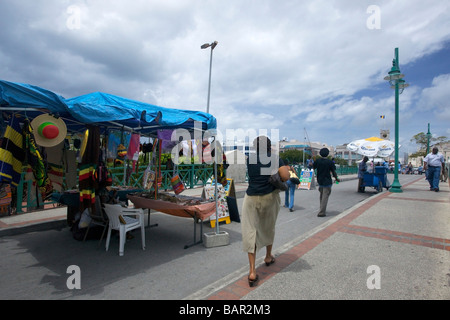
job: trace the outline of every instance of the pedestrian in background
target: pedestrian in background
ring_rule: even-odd
[[[253,145],[256,152],[256,161],[250,160],[250,157],[247,158],[247,166],[249,181],[243,203],[243,207],[241,220],[242,234],[242,246],[244,251],[248,253],[249,265],[249,269],[248,282],[250,287],[256,286],[259,279],[256,270],[255,262],[256,258],[256,252],[263,247],[266,247],[266,255],[264,261],[267,266],[274,263],[275,259],[272,254],[272,246],[274,241],[275,231],[275,226],[281,203],[280,190],[269,182],[270,174],[266,174],[262,169],[267,169],[272,167],[271,162],[267,163],[268,157],[272,161],[276,158],[278,161],[275,166],[277,169],[285,166],[283,160],[278,157],[271,157],[271,142],[269,138],[264,136],[259,136],[254,140]],[[290,179],[286,168],[282,169],[286,169],[284,181]]]
[[[322,148],[319,153],[322,158],[316,159],[313,166],[314,169],[317,170],[317,179],[319,187],[320,197],[320,209],[317,217],[322,217],[326,216],[326,210],[329,197],[330,193],[331,195],[332,182],[331,174],[338,183],[339,181],[338,176],[337,176],[335,164],[331,160],[327,158],[329,154],[329,150],[326,148]]]
[[[365,187],[363,186],[364,178],[364,174],[367,170],[367,163],[369,159],[367,156],[364,156],[363,160],[359,163],[358,168],[358,190],[356,191],[363,193],[365,192]]]
[[[444,164],[443,169],[440,175],[440,181],[442,182],[446,182],[448,178],[448,170],[446,166]]]
[[[294,200],[296,185],[290,178],[287,182],[288,188],[285,192],[285,204],[284,206],[289,209],[290,212],[293,212]],[[289,167],[289,171],[295,173],[295,169],[291,166],[290,167],[289,162],[290,161],[286,160],[284,161],[285,165]]]
[[[309,155],[307,160],[306,163],[307,167],[309,170],[313,169],[314,160],[312,159],[311,155]]]
[[[424,159],[424,168],[426,172],[427,179],[429,183],[430,187],[430,191],[439,192],[439,182],[441,170],[445,170],[445,162],[444,158],[442,154],[438,153],[438,148],[433,146],[432,152],[427,155]]]

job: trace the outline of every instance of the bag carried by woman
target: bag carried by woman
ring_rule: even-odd
[[[290,176],[289,180],[293,183],[297,185],[298,184],[300,184],[300,181],[297,175],[296,176],[295,170],[291,167],[289,171]]]

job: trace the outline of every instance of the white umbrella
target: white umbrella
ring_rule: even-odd
[[[371,137],[366,139],[361,139],[350,142],[347,146],[347,149],[353,152],[366,156],[371,157],[375,157],[375,156],[383,158],[390,156],[394,152],[395,148],[395,143],[389,140],[385,140],[380,138],[375,137]]]

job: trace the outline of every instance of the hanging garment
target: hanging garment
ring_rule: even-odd
[[[127,158],[130,160],[137,160],[136,156],[136,152],[138,156],[139,155],[140,135],[138,134],[132,134],[130,138],[130,140],[127,153]]]
[[[79,166],[79,178],[80,202],[80,210],[83,211],[87,208],[91,208],[95,213],[95,202],[96,190],[98,186],[95,177],[96,168],[99,161],[100,139],[100,131],[99,127],[88,125],[89,134],[85,152],[82,158],[82,160]]]
[[[211,144],[208,144],[210,143],[204,141],[202,145],[202,162],[207,164],[211,164],[215,161],[214,160],[211,153]]]
[[[61,192],[63,189],[63,180],[64,174],[63,159],[64,141],[56,146],[52,147],[47,147],[46,149],[48,168],[48,176],[52,184],[54,190]]]
[[[79,183],[80,201],[82,209],[81,211],[84,211],[84,209],[95,206],[95,178],[96,166],[90,162],[86,164],[79,164]]]
[[[23,130],[23,134],[25,142],[25,149],[27,153],[27,157],[28,163],[32,169],[37,185],[39,188],[43,200],[47,199],[51,195],[53,188],[50,180],[48,177],[47,171],[41,154],[36,146],[30,122],[27,119],[24,124]]]
[[[16,116],[13,116],[6,128],[5,134],[0,147],[0,182],[9,183],[16,187],[17,187],[21,179],[22,165],[25,158],[25,152],[23,148],[23,140],[22,131],[20,127],[19,120]]]
[[[157,135],[158,139],[162,140],[162,146],[161,144],[162,152],[165,153],[171,153],[174,147],[178,145],[178,141],[172,141],[172,135],[174,130],[170,129],[165,129],[163,130],[159,130],[157,131]]]
[[[77,153],[75,150],[69,150],[65,149],[64,152],[65,173],[65,177],[66,189],[71,189],[76,188],[77,182],[77,163],[76,159]]]
[[[140,135],[138,134],[132,134],[130,138],[130,140],[127,153],[127,159],[132,160],[132,172],[134,172],[136,168],[136,163],[139,158],[140,137]]]

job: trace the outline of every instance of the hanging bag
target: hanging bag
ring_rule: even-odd
[[[174,191],[177,195],[184,191],[184,185],[178,173],[177,166],[178,165],[174,165],[173,173],[173,177],[171,179],[171,184]]]
[[[300,184],[300,181],[294,170],[289,170],[290,178],[289,180],[293,183],[297,185],[298,184]]]
[[[149,190],[151,189],[154,183],[156,176],[155,172],[156,171],[152,170],[152,160],[150,157],[150,160],[144,172],[142,182],[143,180],[142,185],[144,189]]]

